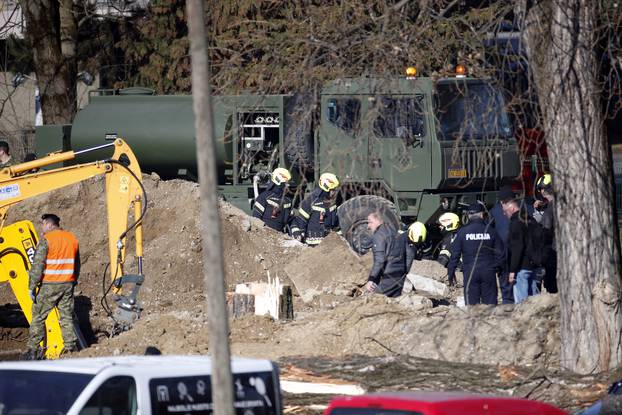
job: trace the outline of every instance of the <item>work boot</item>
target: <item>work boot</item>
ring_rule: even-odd
[[[61,355],[77,352],[78,350],[77,346],[74,344],[66,344],[61,353]]]
[[[31,360],[44,360],[44,354],[42,350],[38,349],[39,350],[28,349],[27,351],[20,356],[20,360],[28,361]]]

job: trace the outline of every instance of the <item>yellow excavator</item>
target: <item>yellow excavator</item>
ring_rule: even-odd
[[[142,181],[142,174],[137,160],[131,148],[119,137],[113,142],[84,150],[53,153],[45,157],[5,168],[0,171],[0,282],[8,281],[29,323],[32,317],[32,303],[28,289],[28,271],[31,267],[36,245],[38,241],[34,227],[30,221],[22,221],[5,226],[8,208],[32,197],[99,176],[105,177],[109,259],[108,272],[110,279],[103,292],[102,305],[115,323],[115,331],[127,330],[140,315],[141,307],[137,299],[139,289],[144,280],[143,267],[142,222],[147,206],[146,194]],[[46,338],[43,345],[47,359],[58,358],[64,347],[60,329],[58,310],[54,309],[46,319]],[[107,148],[113,148],[113,156],[103,160],[54,168],[49,166],[74,160],[77,156],[89,152],[102,150]],[[135,238],[136,273],[132,274],[124,272],[126,240],[132,230]],[[112,292],[116,308],[109,307],[106,298]],[[78,331],[78,339],[82,337]],[[130,213],[133,217],[130,223]]]

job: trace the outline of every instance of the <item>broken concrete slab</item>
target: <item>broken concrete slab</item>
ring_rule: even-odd
[[[423,291],[431,294],[436,295],[447,297],[451,294],[448,286],[443,283],[427,277],[416,274],[410,273],[405,276],[415,290],[416,291]]]

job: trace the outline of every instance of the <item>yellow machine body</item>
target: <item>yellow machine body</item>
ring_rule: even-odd
[[[7,249],[19,251],[12,254],[6,254],[0,258],[0,280],[9,282],[25,315],[30,323],[32,316],[32,303],[28,289],[28,275],[37,241],[37,237],[31,222],[23,221],[4,227],[7,210],[13,205],[33,197],[98,176],[105,176],[106,198],[106,207],[108,223],[108,244],[110,264],[109,268],[112,291],[117,294],[116,303],[125,310],[121,317],[129,319],[123,323],[128,327],[134,319],[138,318],[140,306],[136,301],[139,286],[142,284],[142,258],[143,254],[142,235],[142,216],[144,212],[144,194],[142,186],[142,174],[137,160],[129,146],[122,139],[117,139],[112,143],[95,149],[110,147],[114,148],[114,154],[109,159],[47,170],[38,169],[62,161],[72,160],[79,152],[54,153],[46,157],[0,170],[0,235],[3,239],[0,245],[0,253]],[[57,358],[62,351],[63,346],[58,319],[58,311],[54,310],[46,321],[46,358]],[[135,275],[125,275],[124,270],[126,240],[130,213],[134,218],[134,223],[129,227],[134,230],[135,254],[137,258],[138,270]],[[128,281],[135,285],[129,297],[121,295],[124,281]]]

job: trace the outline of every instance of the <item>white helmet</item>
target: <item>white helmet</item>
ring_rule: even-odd
[[[291,174],[287,169],[279,167],[275,169],[272,173],[271,178],[272,182],[277,185],[280,185],[287,182],[291,180]]]

